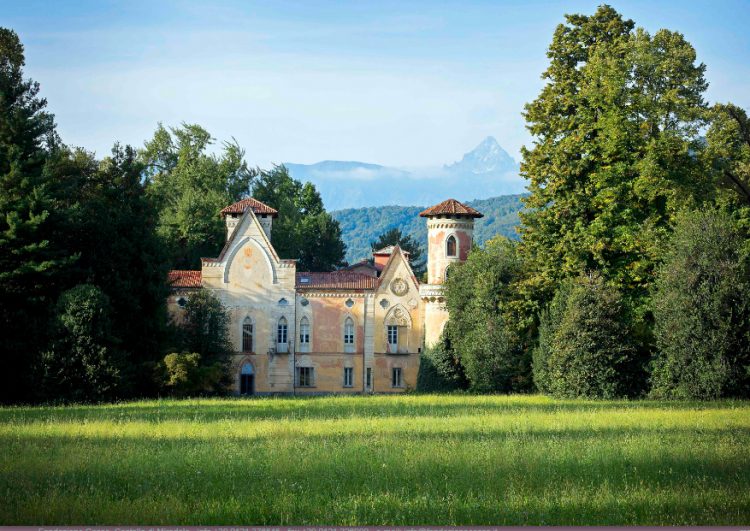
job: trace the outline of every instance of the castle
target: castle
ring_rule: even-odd
[[[421,349],[437,343],[448,317],[443,298],[443,284],[450,264],[466,260],[472,244],[474,221],[481,213],[453,199],[447,200],[420,213],[427,221],[428,233],[427,284],[420,283],[412,271],[408,254],[395,245],[373,252],[373,263],[361,262],[342,270],[331,272],[297,272],[295,260],[280,259],[271,243],[273,220],[279,216],[277,210],[249,197],[221,210],[228,231],[226,244],[217,258],[203,258],[201,271],[170,271],[171,292],[168,302],[169,312],[178,320],[187,299],[198,289],[212,290],[230,314],[230,338],[235,350],[232,361],[232,391],[236,394],[398,393],[416,387]]]

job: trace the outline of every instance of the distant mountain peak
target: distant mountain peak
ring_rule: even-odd
[[[443,166],[449,171],[475,174],[500,173],[517,170],[517,165],[514,159],[504,150],[493,136],[487,136],[484,140],[471,151],[463,155],[461,160],[449,165]]]

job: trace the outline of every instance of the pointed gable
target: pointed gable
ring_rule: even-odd
[[[396,245],[393,250],[388,260],[384,266],[381,274],[378,280],[378,288],[384,283],[389,281],[398,274],[398,270],[402,268],[406,277],[410,279],[415,289],[419,290],[419,282],[414,274],[408,259],[407,253],[401,250],[400,246]]]

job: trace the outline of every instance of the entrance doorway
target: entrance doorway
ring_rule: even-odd
[[[249,363],[245,363],[242,367],[240,375],[240,395],[250,395],[254,394],[254,371],[252,365]]]

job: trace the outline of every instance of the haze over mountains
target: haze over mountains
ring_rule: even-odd
[[[324,161],[309,165],[290,163],[283,163],[295,179],[312,182],[321,194],[326,209],[333,210],[390,205],[429,205],[451,198],[465,201],[524,192],[525,182],[518,175],[518,164],[498,143],[492,136],[486,138],[475,148],[463,156],[461,160],[440,166],[408,169],[391,167],[355,161]]]

